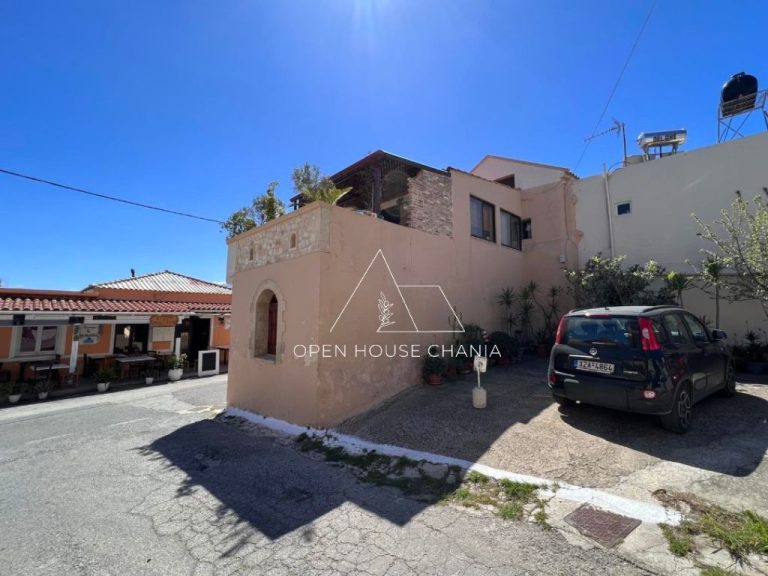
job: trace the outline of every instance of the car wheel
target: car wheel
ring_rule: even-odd
[[[686,432],[690,429],[692,417],[692,399],[689,385],[681,385],[678,389],[673,404],[672,411],[668,414],[661,416],[661,423],[664,428],[670,431],[681,434]]]
[[[720,391],[720,395],[726,397],[731,397],[735,396],[736,392],[736,385],[735,372],[733,364],[729,363],[726,369],[725,380],[724,387]]]
[[[553,398],[558,405],[563,406],[574,406],[576,403],[572,400],[559,395],[553,394]]]

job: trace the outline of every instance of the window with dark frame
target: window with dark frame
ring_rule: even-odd
[[[522,239],[532,239],[532,224],[531,219],[523,219],[522,222]]]
[[[629,202],[623,202],[625,203],[621,203],[617,204],[617,214],[620,215],[626,215],[631,213],[631,203]]]
[[[495,206],[476,197],[470,196],[471,235],[491,242],[495,242]]]
[[[500,212],[501,234],[500,240],[502,245],[519,250],[521,249],[522,234],[521,229],[521,218],[515,215],[502,209]]]

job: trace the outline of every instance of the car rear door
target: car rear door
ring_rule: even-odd
[[[707,393],[712,393],[721,387],[724,382],[727,358],[727,354],[720,342],[714,341],[703,323],[691,314],[686,312],[683,316],[695,345],[703,352],[703,364],[707,372]]]
[[[685,371],[692,379],[694,402],[707,394],[707,378],[709,369],[708,362],[705,358],[704,350],[695,344],[683,318],[679,312],[670,312],[662,316],[664,325],[670,338],[669,347],[677,353],[678,359],[684,363]]]

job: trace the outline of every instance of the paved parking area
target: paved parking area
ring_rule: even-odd
[[[689,490],[733,508],[747,507],[768,515],[768,383],[759,383],[758,377],[741,375],[735,398],[712,397],[695,406],[694,427],[687,435],[675,435],[662,429],[655,418],[584,406],[560,408],[552,400],[545,382],[546,366],[542,361],[532,360],[520,365],[490,370],[483,381],[488,393],[488,409],[473,410],[470,397],[475,375],[437,387],[422,386],[410,389],[382,407],[342,424],[340,431],[373,440],[480,462],[498,468],[606,490],[639,500],[651,500],[651,493],[658,488]]]

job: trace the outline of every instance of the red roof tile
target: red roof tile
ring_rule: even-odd
[[[165,302],[134,300],[124,300],[87,298],[4,297],[0,296],[0,312],[12,312],[16,313],[31,312],[76,312],[99,313],[131,313],[152,314],[205,312],[212,313],[230,313],[230,305],[225,303],[207,303]]]

